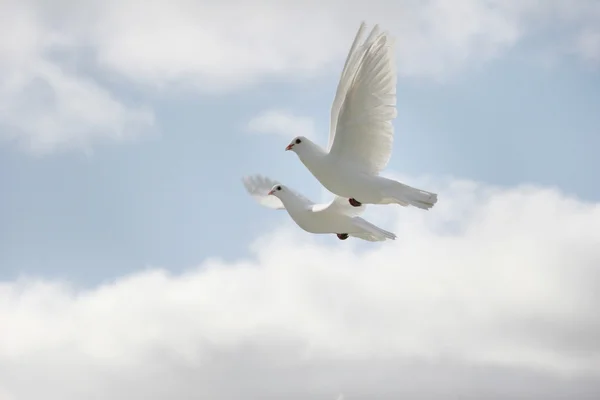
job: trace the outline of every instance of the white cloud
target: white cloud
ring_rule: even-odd
[[[595,30],[591,29],[582,33],[579,37],[576,49],[581,55],[583,57],[596,65],[600,64],[600,26]]]
[[[89,1],[84,3],[66,0],[49,7],[46,2],[32,0],[27,3],[41,18],[36,28],[50,37],[58,38],[53,45],[75,49],[90,48],[98,65],[135,81],[156,86],[194,83],[199,90],[219,90],[236,87],[269,77],[295,78],[314,74],[326,69],[338,72],[360,20],[380,24],[397,38],[400,73],[411,76],[439,76],[455,72],[472,63],[477,63],[498,55],[517,44],[529,35],[550,27],[556,30],[568,28],[572,43],[576,42],[579,34],[597,26],[600,7],[595,0],[581,0],[575,4],[567,0],[459,0],[449,3],[443,0],[397,2],[386,0],[348,4],[339,0],[282,2],[271,0],[250,3],[239,0],[228,0],[224,2],[176,0],[172,2],[129,0]]]
[[[295,78],[310,76],[324,69],[338,72],[360,20],[379,23],[397,38],[399,72],[404,75],[442,78],[501,54],[528,36],[550,26],[556,30],[572,28],[571,43],[576,43],[578,32],[597,27],[598,18],[589,17],[600,11],[598,3],[592,0],[581,0],[576,5],[566,0],[458,0],[450,3],[444,0],[398,2],[385,0],[348,4],[339,0],[283,2],[269,0],[253,3],[236,0],[220,2],[179,0],[174,2],[129,0],[125,2],[113,0],[102,4],[87,33],[97,50],[98,61],[106,67],[137,81],[160,85],[193,81],[200,90],[221,90],[251,83],[269,77]]]
[[[114,98],[109,92],[90,79],[66,72],[53,63],[40,60],[32,64],[21,68],[17,74],[13,74],[0,78],[0,127],[0,136],[17,141],[33,153],[45,153],[67,148],[90,150],[90,146],[98,141],[108,140],[121,141],[136,137],[144,130],[149,130],[154,122],[154,115],[148,109],[127,107]]]
[[[565,0],[455,0],[405,1],[377,0],[349,4],[338,0],[316,1],[241,1],[138,0],[76,1],[7,0],[0,3],[0,128],[4,136],[17,140],[37,151],[48,151],[62,147],[87,147],[99,140],[135,137],[153,125],[153,114],[146,108],[127,104],[87,72],[92,71],[104,81],[135,84],[154,89],[173,88],[213,93],[235,89],[266,80],[288,79],[299,80],[325,72],[338,74],[353,36],[361,20],[380,24],[397,38],[399,73],[406,76],[445,79],[467,68],[499,56],[531,35],[547,32],[565,39],[556,49],[562,53],[576,53],[587,60],[597,60],[597,39],[600,16],[600,4],[593,0],[581,0],[575,3]]]
[[[440,201],[430,213],[391,207],[371,209],[372,219],[397,232],[398,241],[380,246],[331,238],[328,244],[296,229],[281,228],[258,240],[253,247],[254,258],[229,264],[213,258],[179,276],[156,269],[135,274],[95,288],[76,290],[68,285],[44,281],[7,282],[0,285],[0,391],[19,400],[46,398],[75,399],[98,397],[116,399],[210,398],[214,400],[248,398],[328,399],[344,393],[344,399],[436,399],[459,398],[501,399],[596,399],[600,393],[600,318],[597,311],[600,289],[600,205],[581,202],[553,190],[530,187],[503,189],[456,181],[446,186],[418,183],[439,188]]]
[[[274,109],[264,111],[250,120],[247,125],[247,131],[262,134],[272,134],[281,136],[285,139],[291,140],[294,136],[304,136],[313,139],[317,137],[314,120],[312,118],[297,116],[286,110],[278,110]]]
[[[0,24],[0,139],[15,141],[32,152],[40,154],[62,149],[82,149],[89,152],[93,143],[108,140],[122,141],[133,138],[146,131],[150,131],[154,123],[153,113],[146,108],[128,106],[119,101],[105,88],[92,79],[78,72],[65,62],[60,63],[52,52],[62,50],[65,44],[63,33],[49,31],[34,8],[24,2],[6,1],[0,5],[2,20]]]

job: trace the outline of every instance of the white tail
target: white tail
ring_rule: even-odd
[[[385,230],[359,217],[354,217],[353,220],[356,226],[364,230],[365,232],[356,233],[352,233],[349,235],[356,237],[366,240],[371,241],[383,241],[387,239],[392,240],[396,240],[396,235],[391,232]]]
[[[410,205],[422,209],[427,210],[433,207],[437,201],[437,194],[414,188],[396,181],[393,181],[390,193],[386,193],[386,197],[390,198],[391,201],[406,207]]]

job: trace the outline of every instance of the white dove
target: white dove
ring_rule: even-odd
[[[358,45],[366,27],[363,21],[357,33],[346,60],[331,109],[329,142],[327,152],[307,138],[302,136],[295,137],[285,149],[296,153],[300,160],[322,185],[331,192],[341,197],[347,198],[351,205],[357,207],[363,204],[387,204],[396,203],[406,207],[410,205],[427,210],[437,202],[437,194],[414,188],[396,181],[379,176],[380,171],[386,167],[391,156],[394,130],[392,121],[396,116],[396,71],[393,54],[393,42],[385,32],[380,34],[377,24],[362,45]]]
[[[350,206],[346,200],[336,196],[329,204],[316,204],[292,189],[278,182],[259,175],[255,175],[242,178],[244,185],[249,193],[259,204],[272,209],[285,209],[298,226],[309,233],[320,234],[328,234],[335,233],[340,240],[346,240],[350,235],[367,241],[383,241],[387,239],[395,240],[396,235],[380,228],[358,216],[364,211],[365,206],[356,208]]]

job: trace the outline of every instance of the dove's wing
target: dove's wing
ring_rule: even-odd
[[[363,44],[359,46],[358,42],[361,38],[365,28],[364,22],[358,31],[347,58],[339,83],[331,111],[330,134],[328,147],[330,154],[356,166],[359,170],[372,174],[378,174],[387,164],[391,156],[394,131],[392,121],[396,116],[396,86],[397,80],[393,49],[393,40],[385,33],[380,34],[377,24],[373,29]]]
[[[250,195],[260,204],[266,207],[276,209],[283,209],[285,208],[280,199],[275,196],[268,195],[269,191],[276,185],[281,184],[280,182],[261,175],[256,174],[256,175],[247,176],[242,179],[243,183]],[[312,201],[294,190],[288,187],[286,188],[304,203],[306,203],[306,207],[310,207],[314,205]]]
[[[366,25],[363,21],[356,34],[346,59],[345,64],[340,77],[333,102],[331,107],[330,118],[330,132],[328,145],[328,149],[330,149],[334,139],[339,116],[340,112],[350,85],[352,81],[351,77],[354,75],[358,64],[357,58],[364,53],[365,44],[358,46],[358,42],[362,38]],[[377,29],[376,25],[371,33]]]
[[[283,209],[285,208],[280,199],[275,196],[267,195],[274,185],[279,183],[266,177],[259,175],[253,175],[251,176],[247,176],[242,179],[243,184],[250,195],[260,204],[266,207],[274,209]]]
[[[330,212],[346,215],[350,217],[355,217],[361,215],[365,211],[366,207],[364,204],[358,207],[355,207],[349,204],[349,200],[350,199],[338,196],[334,196],[334,198],[331,202],[327,203],[319,204],[315,204],[312,208],[313,212],[325,211]]]

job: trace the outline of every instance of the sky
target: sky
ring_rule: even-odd
[[[0,0],[0,400],[74,399],[332,399],[597,399],[600,393],[600,319],[596,306],[600,300],[600,157],[600,0],[456,0],[343,2],[338,0],[304,1],[74,0]],[[256,172],[278,180],[318,202],[332,198],[293,155],[283,150],[294,136],[302,134],[325,146],[329,132],[329,111],[344,60],[361,21],[378,25],[395,38],[398,102],[393,156],[384,174],[440,195],[431,211],[393,206],[370,206],[364,217],[399,236],[394,242],[370,243],[308,234],[295,225],[286,213],[261,207],[246,193],[240,178]]]

